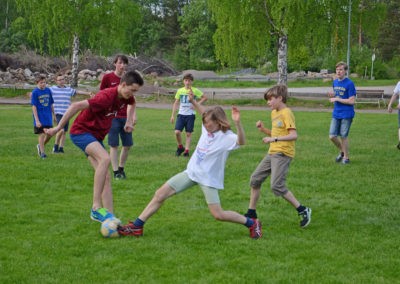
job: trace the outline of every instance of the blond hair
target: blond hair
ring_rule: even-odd
[[[206,110],[202,115],[202,120],[204,124],[206,119],[208,119],[213,121],[219,125],[219,129],[225,133],[226,131],[230,129],[230,124],[227,118],[225,111],[219,106],[215,106]]]
[[[271,97],[275,97],[276,98],[280,96],[282,97],[282,102],[285,104],[288,96],[288,90],[286,85],[279,84],[281,85],[276,85],[267,90],[264,94],[264,99],[268,101]]]

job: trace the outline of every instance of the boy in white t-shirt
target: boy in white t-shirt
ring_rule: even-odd
[[[392,110],[392,105],[396,99],[396,97],[399,97],[399,100],[399,102],[397,106],[398,112],[398,139],[399,141],[397,145],[397,147],[400,151],[400,99],[399,95],[400,93],[400,81],[399,81],[396,86],[393,92],[393,94],[388,105],[388,112],[391,113],[393,109]]]
[[[242,224],[250,229],[250,238],[257,239],[262,236],[261,225],[258,220],[247,217],[233,211],[225,211],[221,206],[219,196],[219,190],[223,189],[224,185],[224,172],[226,161],[230,151],[238,148],[245,143],[245,135],[240,120],[240,112],[236,107],[232,107],[232,119],[237,129],[237,135],[230,129],[230,125],[225,113],[221,107],[214,107],[207,110],[195,100],[193,92],[189,91],[189,100],[195,108],[202,116],[203,123],[201,136],[197,145],[195,151],[190,159],[186,170],[172,177],[155,192],[154,196],[150,202],[135,221],[123,226],[119,227],[118,231],[120,235],[138,237],[143,235],[143,228],[144,224],[152,215],[156,213],[166,199],[185,190],[198,184],[203,192],[211,214],[216,220],[225,221]]]

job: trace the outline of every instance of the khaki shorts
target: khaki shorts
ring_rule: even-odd
[[[220,204],[219,191],[218,193],[219,190],[215,188],[206,186],[196,182],[190,179],[186,172],[181,172],[170,178],[166,183],[173,188],[176,192],[176,194],[180,193],[191,187],[192,187],[197,184],[199,185],[202,190],[206,200],[207,204]]]
[[[288,173],[290,163],[292,158],[280,153],[274,154],[268,154],[259,164],[252,174],[250,180],[250,186],[253,188],[259,189],[267,177],[272,176],[270,181],[271,185],[271,189],[275,195],[280,196],[284,195],[288,192],[288,188],[286,186],[286,177]]]

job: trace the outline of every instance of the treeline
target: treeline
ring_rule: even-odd
[[[374,78],[394,78],[399,76],[400,58],[400,1],[396,0],[0,0],[0,52],[13,53],[23,49],[33,50],[43,55],[72,57],[89,50],[94,54],[109,56],[119,52],[135,55],[143,54],[168,60],[178,69],[220,70],[224,68],[256,68],[262,73],[277,71],[282,73],[300,70],[309,71],[318,71],[322,69],[333,69],[335,62],[342,60],[346,61],[349,42],[351,72],[370,77],[373,53],[375,55]]]

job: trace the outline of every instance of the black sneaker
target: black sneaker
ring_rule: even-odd
[[[61,147],[58,149],[58,153],[64,153],[63,147]]]
[[[396,148],[400,150],[400,142],[399,142],[396,147],[398,147]]]
[[[121,174],[119,172],[115,172],[117,173],[114,173],[114,178],[115,180],[119,180],[122,179]]]
[[[122,179],[126,179],[126,175],[124,171],[125,170],[120,170],[118,174],[119,174],[121,180]]]
[[[300,227],[304,228],[308,226],[311,220],[311,215],[312,211],[311,208],[306,208],[305,210],[297,214],[301,217],[300,226]]]
[[[53,148],[52,152],[55,153],[59,153],[59,149],[58,145],[54,145]]]
[[[182,146],[182,148],[178,147],[176,151],[176,156],[180,156],[184,151],[185,150]]]
[[[183,155],[185,157],[189,157],[189,151],[185,151]]]
[[[344,153],[342,152],[336,157],[335,161],[339,163],[340,162],[341,162],[344,156]]]

